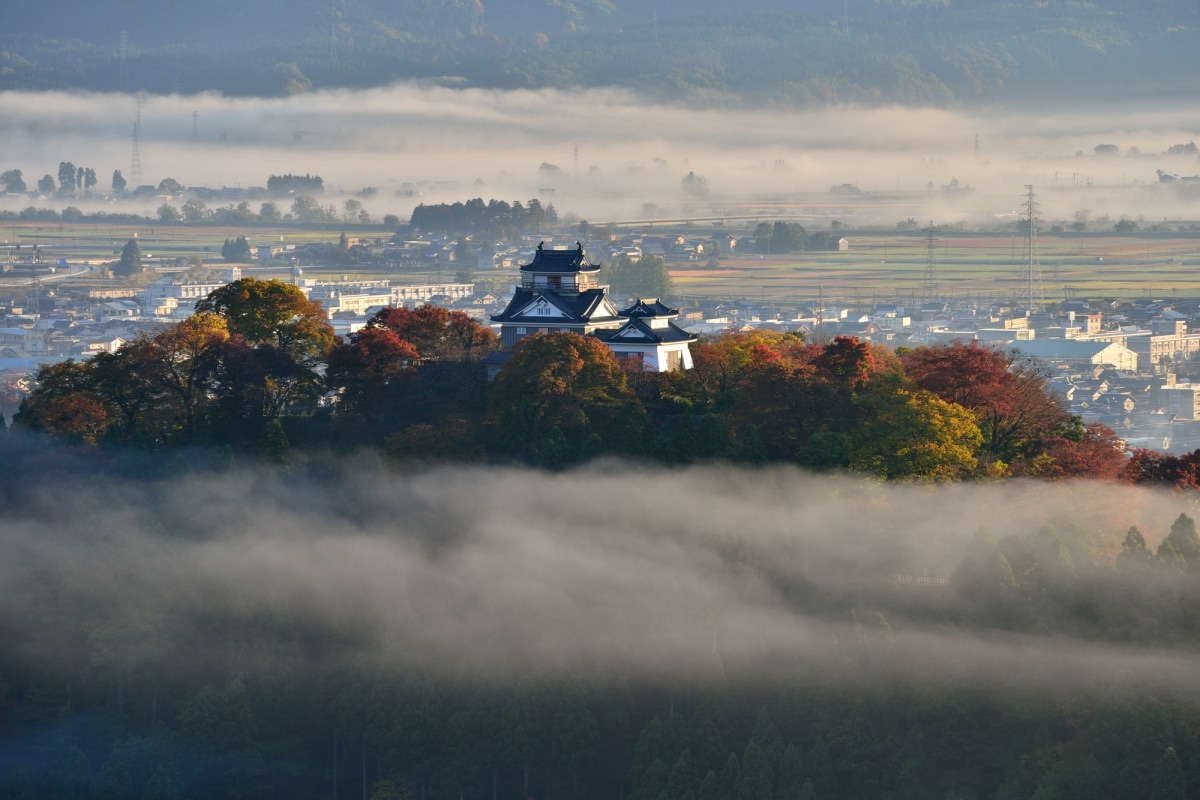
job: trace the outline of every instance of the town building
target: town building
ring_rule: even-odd
[[[1051,340],[1014,341],[1011,347],[1023,355],[1076,368],[1085,368],[1103,365],[1130,372],[1136,372],[1138,363],[1137,354],[1122,344],[1115,342],[1062,339]]]

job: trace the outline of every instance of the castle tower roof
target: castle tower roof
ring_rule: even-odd
[[[539,243],[532,262],[521,266],[520,271],[524,272],[544,274],[571,274],[584,272],[590,273],[599,271],[600,265],[586,263],[582,244],[577,241],[577,249],[544,249],[544,243]]]

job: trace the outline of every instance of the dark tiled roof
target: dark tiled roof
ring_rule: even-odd
[[[619,316],[633,318],[665,317],[678,315],[679,310],[667,306],[654,297],[648,301],[638,297],[636,302],[628,308],[621,311]]]
[[[559,250],[552,250],[544,249],[543,244],[539,243],[532,262],[519,268],[523,272],[562,274],[599,271],[600,267],[596,264],[590,264],[586,262],[582,244],[578,244],[577,249]]]
[[[656,344],[695,341],[697,337],[680,328],[672,323],[665,328],[652,329],[650,326],[638,319],[632,319],[619,329],[608,331],[598,331],[594,335],[602,341],[610,344],[631,343],[652,343]]]
[[[561,325],[582,324],[608,321],[617,319],[610,313],[606,313],[605,295],[604,290],[599,288],[585,291],[573,298],[564,297],[552,291],[518,288],[504,311],[491,317],[493,322],[510,323],[528,323],[542,325]],[[562,312],[563,317],[533,316],[519,313],[540,297],[544,299],[550,304]]]

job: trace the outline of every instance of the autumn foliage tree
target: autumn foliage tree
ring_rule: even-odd
[[[1129,483],[1172,488],[1179,490],[1189,490],[1200,488],[1200,449],[1180,456],[1140,448],[1133,450],[1123,469],[1122,477]]]
[[[389,331],[416,349],[422,362],[445,361],[476,362],[498,348],[499,340],[495,333],[477,323],[463,312],[426,304],[419,308],[391,307],[383,309],[368,321],[366,328]]]
[[[931,392],[898,388],[893,390],[881,388],[862,403],[867,413],[848,435],[847,462],[851,469],[868,472],[883,478],[906,480],[956,480],[971,477],[977,470],[976,452],[983,438],[971,412],[957,404],[946,402]]]
[[[349,336],[348,342],[336,344],[331,351],[326,379],[328,384],[340,392],[339,405],[342,412],[373,417],[380,413],[396,383],[413,376],[420,354],[416,346],[400,337],[395,331],[384,327],[367,327]]]
[[[1046,379],[1033,364],[975,341],[914,349],[900,355],[906,375],[919,387],[970,410],[975,414],[984,438],[980,452],[986,459],[1010,464],[1019,460],[1032,460],[1048,446],[1062,439],[1071,426],[1071,418],[1058,399],[1047,390]]]
[[[318,304],[309,302],[298,289],[276,282],[249,279],[232,283],[200,303],[201,310],[179,324],[125,343],[113,354],[100,354],[89,362],[69,362],[39,371],[36,387],[17,416],[18,424],[91,443],[107,439],[153,447],[238,439],[257,441],[265,425],[287,413],[310,413],[323,388],[318,370],[334,335]]]
[[[61,363],[43,365],[36,373],[37,390],[24,401],[14,419],[16,425],[66,439],[95,445],[103,434],[109,422],[108,410],[93,389],[88,363],[69,359]]]
[[[265,281],[253,278],[244,278],[221,287],[196,304],[196,312],[215,314],[225,319],[230,335],[240,335],[252,346],[270,345],[282,349],[300,361],[322,360],[334,342],[334,333],[319,302],[309,300],[299,288],[276,280]]]
[[[520,341],[489,392],[487,424],[495,447],[504,455],[551,467],[572,463],[605,453],[631,453],[639,446],[646,414],[628,385],[626,376],[610,350],[600,340],[571,333],[555,332],[531,335]]]
[[[1178,457],[1138,450],[1128,459],[1123,442],[1111,429],[1068,415],[1035,368],[979,344],[954,344],[899,353],[848,336],[813,345],[798,335],[756,331],[733,332],[699,342],[693,349],[695,369],[670,373],[627,372],[599,339],[564,333],[538,334],[521,339],[494,383],[488,384],[483,360],[498,347],[497,336],[462,313],[438,307],[384,309],[344,341],[336,342],[320,306],[286,283],[248,279],[229,284],[198,304],[198,312],[177,326],[131,341],[92,360],[46,366],[15,419],[17,424],[81,443],[139,444],[150,448],[228,442],[252,449],[278,428],[292,444],[316,441],[377,445],[404,459],[521,461],[555,469],[606,454],[635,454],[674,464],[720,459],[752,464],[791,463],[810,469],[857,471],[892,480],[939,481],[1006,474],[1052,480],[1087,478],[1192,488],[1200,485],[1200,452]]]
[[[361,435],[402,433],[411,426],[423,426],[459,443],[453,447],[438,446],[438,454],[476,452],[478,447],[468,445],[467,439],[478,439],[484,404],[485,373],[480,361],[498,346],[497,336],[462,312],[434,306],[425,306],[417,309],[387,308],[376,313],[364,328],[330,350],[327,384],[337,395],[338,415],[347,426],[363,428]],[[429,437],[415,431],[388,446],[395,452],[421,458],[433,452],[420,447]]]

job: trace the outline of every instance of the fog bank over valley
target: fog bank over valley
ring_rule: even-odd
[[[698,216],[769,212],[775,203],[849,183],[873,198],[850,198],[847,207],[813,211],[856,224],[890,225],[907,216],[928,217],[941,224],[966,220],[1002,222],[1016,213],[1026,183],[1037,186],[1045,219],[1071,219],[1076,212],[1175,220],[1200,218],[1199,193],[1158,184],[1156,169],[1183,176],[1200,173],[1195,153],[1166,156],[1167,149],[1197,139],[1200,115],[1195,108],[1161,104],[1135,108],[1032,108],[1024,114],[844,106],[807,111],[721,111],[651,103],[631,91],[615,89],[498,91],[403,84],[371,90],[309,92],[285,98],[231,99],[212,94],[147,96],[141,109],[140,150],[145,184],[171,177],[187,186],[264,186],[269,174],[310,173],[324,177],[327,198],[377,187],[363,205],[376,217],[392,212],[406,219],[415,204],[470,199],[540,199],[593,222],[635,219],[651,214]],[[64,161],[95,168],[104,191],[115,168],[128,175],[136,105],[129,94],[1,93],[0,145],[5,169],[21,168],[30,187]],[[691,171],[708,180],[708,196],[684,195],[679,181]],[[31,204],[27,196],[0,199],[5,208],[18,209]],[[1097,156],[1097,145],[1116,145],[1116,155]],[[98,208],[93,201],[73,201],[69,204]],[[160,198],[140,210],[152,214]]]
[[[1074,524],[1089,533],[1098,553],[1116,553],[1125,528],[1138,523],[1154,544],[1180,510],[1182,498],[1109,485],[983,484],[927,488],[807,475],[789,468],[760,471],[702,468],[665,473],[630,463],[606,462],[560,476],[521,470],[440,469],[400,476],[369,460],[318,461],[285,473],[249,470],[152,483],[89,477],[52,467],[49,478],[7,491],[10,512],[0,527],[0,620],[12,662],[70,674],[82,639],[133,670],[169,663],[230,669],[244,657],[244,632],[284,624],[319,669],[364,656],[398,671],[420,669],[447,680],[521,673],[556,679],[579,673],[619,674],[650,682],[686,676],[696,680],[818,681],[840,669],[837,644],[864,638],[891,642],[878,673],[918,685],[1041,690],[1103,688],[1125,671],[1173,682],[1190,693],[1200,689],[1193,646],[1139,649],[1077,638],[961,628],[953,622],[954,572],[984,525],[996,539]],[[896,573],[950,579],[951,586],[895,586]]]

